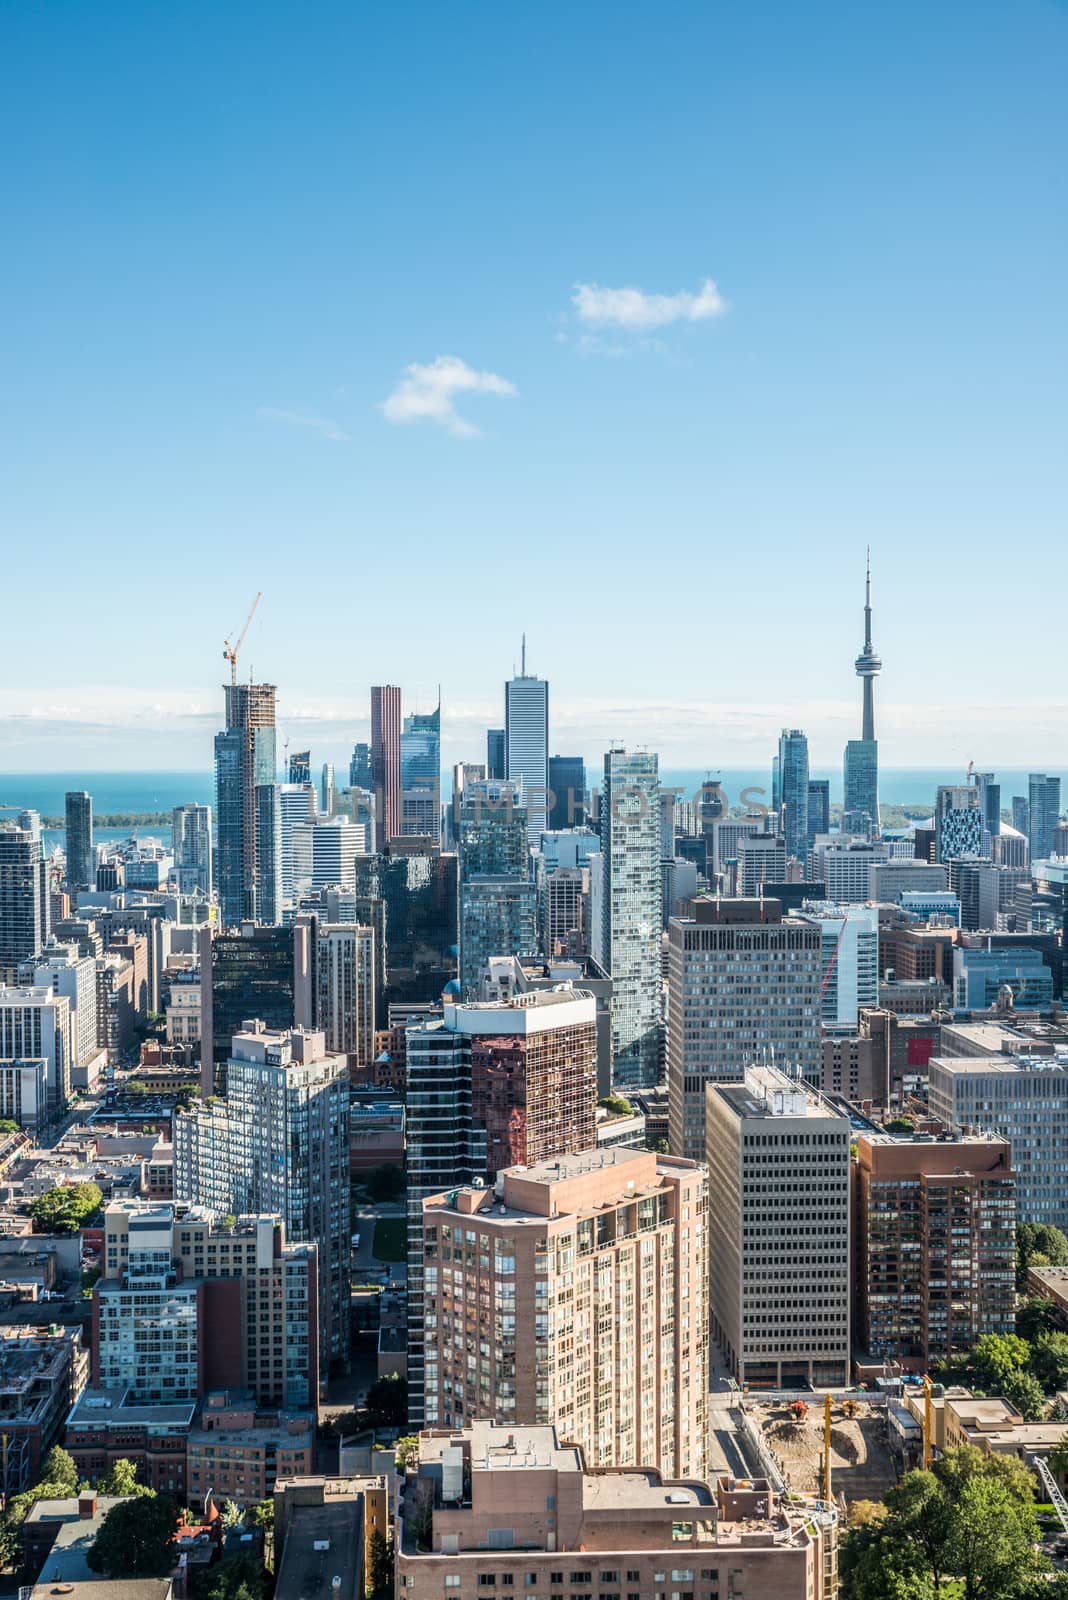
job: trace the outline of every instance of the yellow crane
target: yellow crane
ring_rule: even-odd
[[[931,1462],[932,1399],[932,1386],[930,1377],[926,1374],[923,1381],[924,1399],[923,1450],[923,1464],[924,1470],[929,1470]]]
[[[823,1501],[829,1504],[832,1500],[831,1438],[831,1426],[832,1404],[831,1396],[829,1392],[825,1397],[824,1420],[824,1450],[823,1473]]]
[[[231,646],[229,638],[224,641],[224,658],[230,662],[231,672],[231,686],[236,685],[237,677],[237,661],[239,653],[263,593],[258,592],[250,608],[235,645]]]

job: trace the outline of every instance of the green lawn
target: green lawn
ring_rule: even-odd
[[[407,1223],[404,1217],[379,1218],[376,1222],[373,1243],[373,1255],[380,1261],[387,1263],[398,1263],[406,1260],[407,1244]]]

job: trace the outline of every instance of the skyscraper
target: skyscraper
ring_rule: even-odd
[[[1029,777],[1028,811],[1030,854],[1032,862],[1049,858],[1053,852],[1053,835],[1060,816],[1060,778],[1039,773],[1031,773]]]
[[[236,928],[215,934],[208,923],[200,931],[201,1001],[201,1081],[204,1098],[223,1091],[231,1038],[249,1017],[260,1017],[271,1027],[282,1030],[312,1021],[311,962],[307,926],[265,927],[246,922]]]
[[[506,775],[509,780],[521,784],[520,798],[527,811],[528,835],[530,842],[536,844],[548,823],[548,682],[526,673],[526,650],[524,637],[520,675],[505,684],[505,713]]]
[[[256,920],[261,916],[256,894],[261,867],[269,870],[273,855],[264,862],[259,851],[257,789],[276,782],[275,685],[225,684],[226,729],[215,737],[217,855],[218,859],[218,890],[222,925],[231,927],[246,919]],[[273,854],[275,841],[269,839],[265,843]]]
[[[96,883],[93,862],[93,808],[91,795],[85,791],[67,792],[65,799],[66,880],[70,888],[87,888]]]
[[[185,894],[198,892],[210,897],[213,885],[212,866],[212,820],[211,809],[208,805],[184,804],[172,809],[172,851],[180,891]]]
[[[585,799],[586,795],[586,776],[584,760],[579,756],[572,757],[556,755],[549,758],[548,769],[548,785],[553,798],[548,824],[551,829],[555,830],[584,827],[586,815]]]
[[[503,779],[507,776],[506,767],[506,742],[504,729],[494,728],[487,730],[487,755],[485,776],[489,779]]]
[[[809,796],[809,761],[807,736],[800,730],[783,729],[779,743],[779,765],[783,827],[787,854],[802,863],[806,859],[809,833],[808,818]]]
[[[305,784],[310,782],[310,750],[292,753],[288,759],[287,781],[292,784]]]
[[[375,849],[380,853],[389,840],[400,833],[402,793],[401,776],[401,689],[394,685],[371,687],[371,770],[375,809]]]
[[[349,787],[370,791],[373,786],[370,747],[367,743],[359,742],[355,744],[349,767]]]
[[[33,811],[20,811],[10,820],[1,812],[0,829],[0,983],[14,984],[17,980],[19,963],[37,954],[48,939],[50,922],[47,864],[43,854],[39,815]]]
[[[603,930],[602,947],[612,979],[613,1084],[622,1089],[656,1086],[662,1070],[662,1030],[660,944],[662,914],[658,759],[655,754],[614,748],[605,754],[600,823],[603,869],[602,900]]]
[[[808,785],[808,844],[810,849],[818,834],[824,834],[830,832],[830,810],[829,781],[825,779],[810,779]]]
[[[869,551],[867,570],[864,614],[865,620],[865,636],[863,649],[856,659],[855,669],[863,684],[862,737],[847,743],[845,754],[844,793],[844,813],[866,814],[869,819],[869,832],[876,836],[879,831],[878,771],[878,749],[875,732],[874,707],[874,679],[881,671],[882,662],[872,647],[870,559]]]
[[[320,808],[323,816],[328,818],[333,815],[335,804],[335,780],[333,764],[328,762],[323,764],[321,771],[320,790]]]
[[[969,785],[939,785],[936,796],[935,820],[935,835],[936,857],[939,862],[966,855],[980,856],[982,852],[982,836],[983,830],[979,790]]]
[[[439,704],[432,713],[413,713],[404,718],[400,747],[402,802],[401,830],[404,834],[429,836],[434,844],[439,844],[441,835],[440,772],[440,731],[441,709]]]

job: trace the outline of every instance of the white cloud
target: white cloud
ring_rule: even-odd
[[[571,299],[579,320],[592,327],[616,327],[634,331],[647,331],[664,327],[677,322],[699,322],[721,315],[727,307],[713,279],[706,278],[697,294],[681,291],[673,295],[649,294],[634,287],[610,288],[588,283],[577,283]]]
[[[259,406],[256,415],[268,420],[281,422],[292,426],[316,430],[326,439],[336,442],[348,441],[349,435],[332,419],[312,416],[287,410],[264,406]]]
[[[493,372],[477,371],[456,356],[438,356],[431,364],[414,363],[408,366],[393,391],[382,404],[381,409],[388,420],[397,424],[429,419],[458,437],[473,437],[480,431],[457,413],[454,403],[456,397],[468,393],[481,393],[514,398],[518,393],[516,386]]]

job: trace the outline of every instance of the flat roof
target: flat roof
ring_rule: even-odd
[[[668,1508],[682,1516],[687,1507],[711,1507],[715,1503],[711,1488],[706,1484],[693,1481],[662,1480],[657,1472],[636,1470],[586,1473],[583,1484],[584,1508],[588,1510],[632,1508],[637,1511],[653,1508]]]
[[[363,1512],[362,1499],[346,1498],[335,1503],[315,1506],[295,1505],[290,1513],[275,1588],[276,1600],[306,1600],[310,1595],[332,1595],[335,1600],[364,1595],[364,1575],[359,1558],[363,1532]],[[332,1581],[336,1576],[342,1581],[335,1590]]]
[[[1068,1071],[1068,1057],[1025,1054],[1018,1055],[991,1055],[968,1057],[931,1056],[929,1068],[937,1067],[954,1076],[1001,1075],[1020,1075],[1047,1076],[1058,1073],[1064,1076]]]

